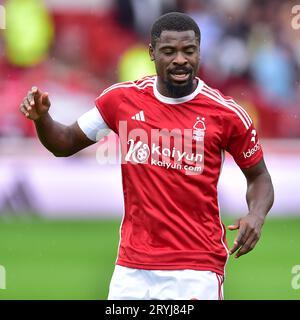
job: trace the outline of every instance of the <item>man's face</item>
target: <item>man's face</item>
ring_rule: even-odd
[[[170,96],[177,97],[183,96],[189,94],[193,91],[194,79],[197,74],[199,67],[199,42],[195,35],[194,31],[190,30],[191,31],[184,31],[180,32],[174,31],[163,31],[160,37],[156,42],[155,47],[150,46],[150,50],[149,50],[151,59],[155,61],[156,71],[160,82],[159,84],[163,94],[166,94]]]

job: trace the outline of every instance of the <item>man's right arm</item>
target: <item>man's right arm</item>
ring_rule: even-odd
[[[95,143],[95,141],[90,140],[84,133],[79,126],[77,122],[70,126],[66,126],[53,120],[48,112],[51,104],[47,93],[42,93],[37,87],[33,87],[24,99],[20,106],[20,110],[24,115],[27,118],[34,122],[38,136],[42,144],[51,152],[56,156],[61,157],[65,157],[70,156],[83,149]]]

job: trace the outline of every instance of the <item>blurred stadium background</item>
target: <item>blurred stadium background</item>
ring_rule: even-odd
[[[264,227],[262,237],[256,249],[248,255],[236,260],[232,258],[228,261],[225,299],[300,299],[300,284],[293,272],[294,266],[300,265],[300,203],[299,182],[300,174],[300,33],[292,9],[298,1],[263,0],[214,0],[210,1],[190,0],[8,0],[0,2],[0,102],[0,265],[6,270],[6,284],[0,283],[0,299],[105,299],[117,252],[122,211],[122,199],[120,169],[115,157],[118,153],[117,140],[112,134],[103,142],[67,159],[56,158],[47,152],[37,140],[32,123],[21,116],[17,107],[33,84],[49,92],[52,103],[51,114],[57,120],[66,124],[74,122],[80,114],[93,107],[94,100],[103,89],[116,82],[136,78],[154,72],[152,63],[147,60],[147,45],[149,41],[149,29],[153,20],[161,14],[170,11],[181,11],[190,14],[198,23],[202,32],[201,56],[202,64],[200,75],[208,84],[235,98],[252,115],[264,146],[265,156],[275,187],[276,201]],[[226,226],[236,218],[247,213],[245,201],[245,179],[229,157],[225,163],[219,186],[222,217]],[[235,233],[229,233],[228,242],[231,247]]]

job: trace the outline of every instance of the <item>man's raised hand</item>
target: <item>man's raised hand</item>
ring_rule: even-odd
[[[20,110],[22,114],[23,113],[25,117],[34,121],[40,119],[43,115],[47,114],[51,104],[47,92],[44,93],[40,91],[37,87],[32,87],[32,89],[28,92],[26,97],[24,97],[23,101],[20,106]]]

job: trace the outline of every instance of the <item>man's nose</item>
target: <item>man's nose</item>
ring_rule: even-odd
[[[183,65],[187,63],[187,60],[185,56],[182,52],[177,52],[175,57],[174,58],[173,63],[179,65]]]

